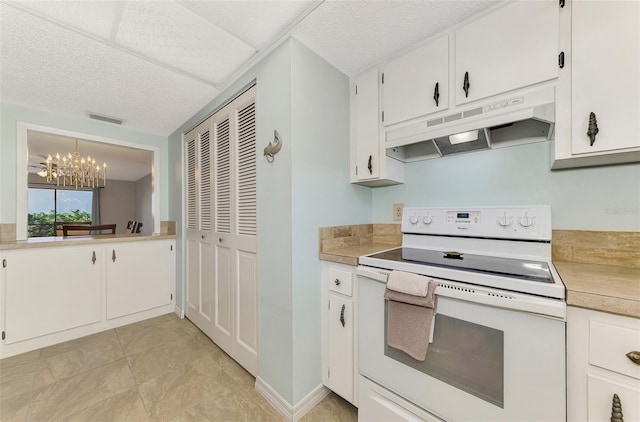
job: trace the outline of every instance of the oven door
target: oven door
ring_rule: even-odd
[[[555,421],[566,420],[565,389],[565,319],[519,310],[513,298],[504,299],[505,304],[491,305],[471,288],[466,292],[460,288],[437,287],[438,298],[433,341],[429,346],[426,361],[420,362],[386,344],[386,302],[384,298],[385,283],[382,276],[371,278],[361,275],[368,272],[358,269],[359,344],[359,366],[361,375],[389,390],[440,418],[453,421]]]

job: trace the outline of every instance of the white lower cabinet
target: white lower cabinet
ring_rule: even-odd
[[[323,301],[326,310],[323,314],[323,382],[327,387],[351,403],[357,406],[357,378],[358,372],[356,343],[355,339],[357,335],[356,307],[354,291],[357,287],[355,281],[355,268],[346,265],[322,262]]]
[[[69,246],[42,247],[1,251],[0,256],[3,264],[0,273],[0,325],[2,329],[2,340],[0,344],[0,358],[7,357],[174,311],[173,291],[175,287],[175,239],[159,239]]]
[[[640,356],[640,319],[621,316],[569,306],[567,310],[567,369],[568,373],[567,392],[567,421],[598,421],[612,420],[617,406],[623,415],[619,420],[632,421],[640,421],[640,364],[635,362],[627,354],[635,352]]]
[[[106,275],[106,317],[110,319],[166,305],[172,302],[171,281],[173,243],[162,241],[156,241],[143,244],[133,243],[115,244],[107,248]]]
[[[102,296],[101,285],[102,249],[94,246],[77,246],[13,251],[3,254],[4,290],[3,301],[5,317],[3,331],[4,344],[11,344],[49,334],[101,321],[101,302]]]

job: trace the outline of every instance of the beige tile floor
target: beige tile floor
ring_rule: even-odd
[[[157,421],[284,421],[283,417],[266,402],[254,387],[255,379],[186,319],[180,320],[174,313],[52,346],[6,359],[0,360],[0,421],[89,421],[94,422]],[[305,422],[344,421],[357,421],[357,410],[347,402],[332,393],[301,419]]]

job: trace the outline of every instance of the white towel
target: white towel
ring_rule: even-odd
[[[389,275],[387,281],[387,288],[399,292],[415,296],[423,297],[427,296],[430,278],[421,275],[400,271],[392,271]]]

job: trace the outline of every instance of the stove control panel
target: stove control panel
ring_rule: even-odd
[[[447,223],[454,224],[480,224],[481,212],[479,211],[447,211],[446,215]]]
[[[431,234],[455,236],[485,237],[536,240],[551,240],[551,210],[549,206],[511,206],[509,207],[461,207],[439,208],[405,207],[403,211],[402,226],[402,232],[406,234]]]

